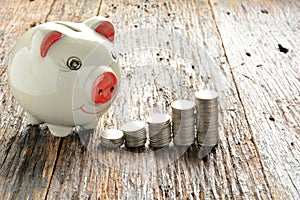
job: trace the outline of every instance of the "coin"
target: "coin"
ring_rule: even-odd
[[[210,101],[218,98],[219,96],[219,95],[216,91],[210,90],[202,90],[195,92],[195,95],[196,99],[202,101],[200,100],[206,101],[204,100]]]
[[[159,148],[166,146],[170,143],[172,138],[171,135],[171,116],[167,114],[153,114],[148,118],[149,136],[150,144],[148,144],[152,147]]]
[[[119,147],[123,144],[124,140],[124,136],[123,131],[115,129],[105,129],[101,134],[101,142],[104,146],[109,147]]]
[[[219,116],[218,105],[218,98],[219,96],[217,92],[212,90],[202,90],[195,93],[196,101],[197,115],[196,119],[197,119],[196,125],[197,131],[197,138],[198,144],[202,145],[203,146],[213,146],[217,144],[219,137],[218,129],[219,125],[218,114]]]
[[[174,144],[175,144],[179,146],[188,146],[194,143],[195,135],[195,102],[187,100],[177,100],[171,103],[172,110],[172,131],[174,139],[173,138]]]
[[[121,130],[124,132],[125,136],[125,143],[126,147],[130,147],[131,148],[136,147],[140,147],[145,145],[147,139],[146,132],[145,123],[141,121],[131,121],[121,127]]]

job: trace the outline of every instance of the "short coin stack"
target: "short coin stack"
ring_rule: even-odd
[[[172,110],[172,118],[173,122],[172,125],[172,129],[174,140],[174,144],[178,145],[179,146],[188,146],[194,143],[195,135],[195,102],[187,100],[176,100],[171,104]]]
[[[219,96],[217,92],[210,90],[202,90],[195,93],[197,109],[197,138],[198,144],[202,145],[203,146],[213,146],[217,144],[219,136],[218,131],[218,125],[219,127],[218,118],[218,96]]]
[[[140,147],[145,145],[147,138],[146,134],[145,123],[141,121],[132,121],[122,126],[121,129],[124,132],[125,136],[125,143],[126,147],[132,148],[136,147]]]
[[[124,135],[122,131],[121,130],[113,129],[105,129],[101,134],[101,142],[104,146],[109,147],[119,147],[123,144],[124,140]]]
[[[149,117],[148,121],[149,127],[149,132],[150,146],[156,148],[160,148],[168,145],[170,142],[172,138],[171,135],[171,119],[170,115],[166,114],[153,114]]]

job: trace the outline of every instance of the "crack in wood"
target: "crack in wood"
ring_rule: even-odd
[[[50,6],[50,8],[48,12],[45,17],[44,22],[47,22],[48,20],[48,18],[52,11],[55,4],[56,0],[53,0]]]
[[[99,0],[98,6],[99,5],[96,12],[98,17],[99,14],[100,15],[101,8],[103,1],[104,0]]]
[[[56,154],[56,158],[55,158],[53,170],[52,169],[51,175],[49,181],[48,188],[47,186],[47,191],[45,195],[45,199],[47,199],[50,189],[51,184],[53,179],[53,177],[57,169],[57,165],[60,153],[61,153],[63,143],[64,139],[65,138],[60,138],[58,149]]]

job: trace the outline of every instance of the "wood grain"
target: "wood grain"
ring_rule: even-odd
[[[45,134],[45,129],[42,127],[26,127],[25,119],[23,110],[15,101],[10,94],[7,82],[7,76],[5,72],[7,64],[9,53],[12,47],[19,36],[28,29],[36,24],[45,22],[47,16],[51,9],[52,1],[46,1],[42,4],[31,1],[1,1],[1,26],[5,34],[1,34],[1,83],[0,87],[1,93],[1,115],[0,119],[1,121],[0,130],[1,134],[0,147],[1,163],[0,190],[1,198],[6,199],[44,199],[46,195],[48,187],[52,174],[59,144],[59,140],[50,136],[49,134]],[[43,9],[44,13],[36,12]]]
[[[258,152],[272,195],[279,195],[283,198],[291,199],[299,196],[300,181],[299,126],[300,118],[299,113],[300,91],[299,74],[300,70],[299,65],[299,47],[300,41],[298,37],[295,37],[295,33],[299,28],[299,24],[292,20],[300,17],[295,13],[299,13],[300,6],[299,2],[295,1],[278,2],[277,5],[274,1],[267,2],[263,5],[252,2],[232,1],[232,5],[227,10],[230,14],[222,12],[225,4],[217,1],[211,3],[218,29],[220,33],[237,89],[244,108],[255,146]],[[281,52],[278,46],[281,45],[289,49],[288,53]]]
[[[296,1],[276,1],[202,0],[141,1],[91,0],[15,1],[2,0],[0,4],[0,80],[0,103],[0,194],[2,199],[300,199],[299,128],[299,87],[299,14],[300,4]],[[82,131],[62,139],[51,136],[46,127],[26,126],[25,113],[8,91],[6,72],[8,54],[17,38],[27,29],[38,23],[56,20],[83,21],[94,15],[100,15],[108,17],[113,21],[117,30],[115,44],[122,67],[122,84],[117,97],[110,110],[100,120],[96,131]],[[117,150],[104,148],[100,145],[99,134],[104,128],[111,127],[118,128],[127,121],[135,119],[145,120],[151,112],[170,112],[170,103],[178,98],[193,99],[193,92],[201,88],[210,88],[218,90],[221,95],[220,110],[221,108],[220,143],[205,159],[194,146],[188,149],[174,147],[155,151],[147,148],[131,150],[122,148]],[[278,44],[288,49],[287,53],[279,51]]]

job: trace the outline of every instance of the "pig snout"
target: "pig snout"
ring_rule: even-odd
[[[106,103],[112,99],[115,94],[117,90],[117,78],[115,74],[111,72],[105,72],[103,73],[97,77],[92,86],[92,99],[95,104],[102,104]]]

